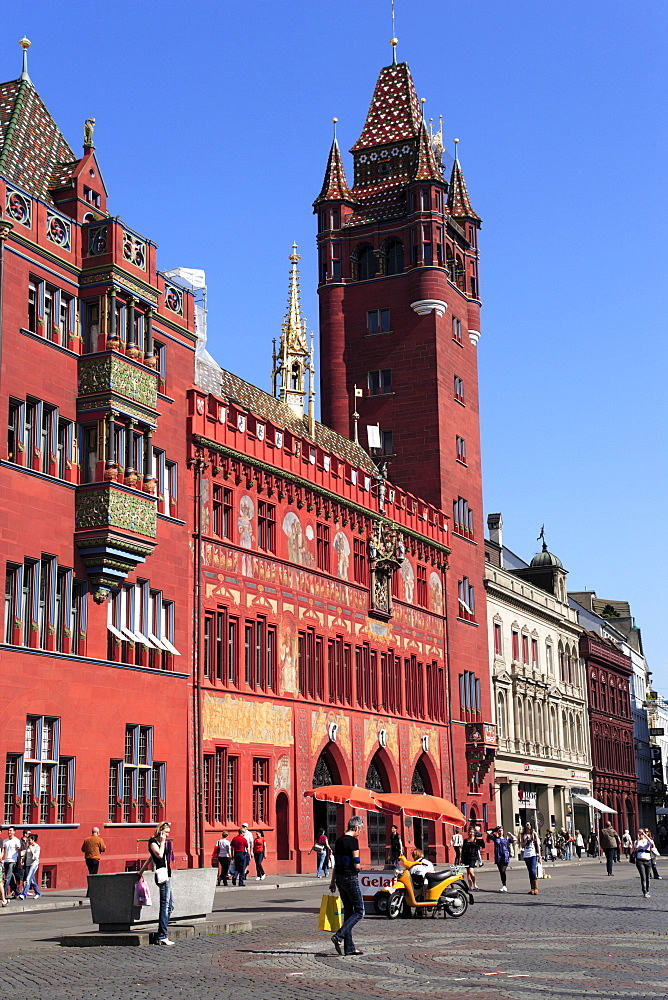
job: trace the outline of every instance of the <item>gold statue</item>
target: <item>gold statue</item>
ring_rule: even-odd
[[[89,118],[85,120],[84,129],[84,146],[92,147],[94,145],[93,140],[93,135],[96,118]]]

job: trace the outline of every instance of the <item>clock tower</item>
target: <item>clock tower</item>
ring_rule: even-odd
[[[466,768],[466,723],[491,722],[484,586],[484,560],[477,359],[480,322],[478,231],[482,222],[473,209],[458,156],[444,175],[442,129],[432,136],[427,128],[407,62],[396,62],[396,47],[392,64],[381,69],[362,132],[352,148],[353,184],[349,187],[337,139],[332,143],[322,188],[314,203],[318,226],[322,421],[346,437],[353,437],[352,412],[358,410],[362,444],[366,444],[366,426],[378,427],[374,457],[388,462],[389,481],[441,508],[449,520],[449,568],[447,574],[448,639],[451,669],[451,717],[455,738],[456,789],[460,802],[467,802],[477,819],[491,818],[493,799],[488,771]]]

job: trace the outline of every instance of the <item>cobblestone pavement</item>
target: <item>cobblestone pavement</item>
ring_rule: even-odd
[[[651,899],[642,899],[635,870],[624,862],[616,867],[614,880],[606,877],[598,865],[556,872],[551,880],[541,881],[539,898],[526,895],[526,873],[518,868],[510,874],[508,894],[498,894],[495,870],[485,870],[475,905],[461,920],[390,920],[369,917],[359,925],[355,941],[365,954],[352,958],[337,957],[327,935],[314,930],[321,885],[301,891],[302,899],[271,896],[262,908],[272,907],[272,919],[263,919],[262,912],[244,912],[258,923],[252,933],[198,938],[171,948],[54,949],[5,955],[2,997],[35,1000],[197,1000],[211,996],[224,1000],[360,1000],[464,997],[469,1000],[566,1000],[590,997],[668,998],[668,882],[653,881]],[[239,913],[244,904],[239,894],[228,898]]]

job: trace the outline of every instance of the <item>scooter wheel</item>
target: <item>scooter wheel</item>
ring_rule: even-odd
[[[393,892],[388,898],[386,916],[390,919],[395,919],[400,916],[403,909],[404,901],[403,893],[399,892]]]
[[[389,896],[387,892],[377,892],[373,899],[373,904],[376,915],[387,916],[387,907]]]
[[[443,908],[448,916],[455,918],[461,917],[467,912],[469,905],[469,900],[464,894],[457,892],[454,896],[446,897],[442,897]]]

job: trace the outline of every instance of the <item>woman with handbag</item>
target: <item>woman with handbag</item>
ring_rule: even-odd
[[[650,857],[650,862],[653,878],[661,880],[663,877],[659,875],[657,867],[656,868],[655,858],[660,857],[660,853],[656,846],[653,836],[650,830],[646,828],[642,831],[651,842]]]
[[[168,939],[168,923],[174,907],[171,883],[171,855],[173,859],[173,852],[168,848],[171,825],[167,822],[163,822],[157,827],[154,835],[149,841],[149,847],[150,859],[153,863],[155,881],[160,893],[160,905],[158,929],[156,944],[161,945],[171,946],[176,943]]]
[[[641,880],[641,887],[644,898],[650,898],[649,886],[651,855],[651,849],[653,841],[647,837],[645,830],[641,829],[637,832],[637,837],[633,847],[633,853],[635,856],[635,861]]]
[[[520,841],[522,855],[528,870],[531,887],[528,894],[537,895],[538,893],[537,881],[538,875],[538,864],[540,860],[540,846],[538,838],[534,831],[531,822],[526,822]]]

